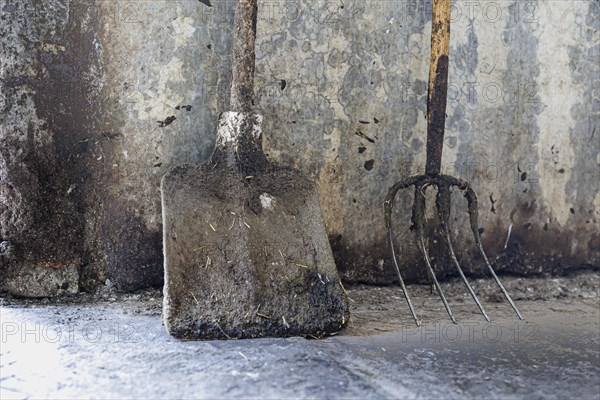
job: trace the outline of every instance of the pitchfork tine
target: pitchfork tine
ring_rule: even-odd
[[[421,326],[421,323],[418,318],[413,307],[412,303],[404,282],[402,278],[397,260],[395,253],[393,242],[393,234],[391,230],[389,230],[388,233],[389,242],[392,254],[393,261],[398,275],[399,281],[407,302],[409,308],[417,326]]]
[[[418,243],[428,271],[432,279],[439,296],[440,296],[448,314],[453,323],[457,323],[453,315],[449,305],[434,273],[427,250],[425,244],[424,234],[425,216],[425,197],[421,191],[422,185],[415,185],[415,197],[413,207],[413,213],[412,218],[414,227],[416,231],[418,239]]]
[[[418,318],[413,307],[411,300],[402,277],[400,271],[395,252],[393,240],[393,232],[391,220],[391,216],[393,205],[393,199],[395,193],[390,196],[386,200],[384,204],[385,215],[386,229],[388,234],[388,238],[389,244],[391,250],[393,262],[397,272],[400,284],[409,308],[417,326],[421,326],[421,323]]]
[[[471,228],[476,245],[494,279],[520,320],[524,319],[493,269],[484,251],[479,233],[478,222],[478,202],[477,197],[474,191],[469,185],[466,189],[465,194],[468,204],[468,210]]]
[[[459,274],[471,296],[477,305],[480,311],[488,323],[490,319],[488,316],[479,300],[465,276],[461,268],[453,249],[449,229],[450,201],[451,200],[450,193],[450,187],[446,184],[440,184],[438,187],[438,192],[436,198],[436,206],[438,210],[438,213],[441,224],[442,235],[446,245],[450,258],[458,270]]]

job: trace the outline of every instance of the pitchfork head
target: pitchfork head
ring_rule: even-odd
[[[478,225],[478,201],[475,192],[467,182],[451,176],[438,174],[425,174],[411,177],[405,180],[399,181],[390,188],[384,202],[385,223],[394,265],[397,271],[399,280],[411,313],[417,325],[421,324],[416,314],[402,278],[394,248],[392,222],[391,220],[395,196],[399,190],[414,186],[415,194],[411,219],[417,238],[417,242],[426,266],[428,274],[442,301],[451,320],[456,323],[450,307],[435,275],[427,249],[425,239],[425,216],[426,204],[424,192],[428,186],[437,186],[436,207],[439,215],[441,232],[446,247],[447,253],[458,272],[466,287],[485,319],[489,322],[490,320],[482,305],[465,276],[455,254],[450,236],[449,219],[451,207],[450,203],[451,199],[450,188],[454,186],[463,192],[466,199],[471,230],[477,247],[488,269],[504,295],[516,313],[519,319],[523,318],[490,264],[482,245]]]

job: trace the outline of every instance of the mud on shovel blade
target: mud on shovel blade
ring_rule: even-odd
[[[216,146],[210,159],[202,163],[177,167],[164,176],[161,184],[162,196],[165,279],[163,313],[167,331],[175,337],[185,339],[216,339],[303,335],[317,336],[339,331],[348,320],[348,304],[335,267],[314,185],[296,170],[274,165],[265,158],[262,149],[261,116],[251,112],[252,91],[249,85],[254,68],[254,34],[256,15],[256,1],[239,1],[236,13],[236,28],[234,42],[234,81],[232,85],[232,106],[238,111],[224,112],[219,117]],[[251,57],[243,51],[249,51],[248,41],[252,42]]]

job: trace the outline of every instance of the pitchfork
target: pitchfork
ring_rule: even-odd
[[[424,175],[413,176],[394,184],[389,190],[384,203],[385,223],[394,265],[397,271],[400,284],[413,317],[417,325],[421,324],[416,314],[402,278],[394,249],[392,223],[391,219],[395,196],[399,190],[414,186],[415,194],[411,218],[419,247],[427,269],[428,275],[440,297],[452,322],[456,323],[453,313],[434,273],[424,237],[426,205],[424,191],[430,186],[437,186],[436,206],[439,216],[441,232],[449,256],[456,268],[468,291],[486,320],[491,321],[466,278],[456,257],[450,236],[449,223],[451,194],[450,187],[456,187],[463,192],[467,201],[470,224],[476,245],[487,267],[506,298],[520,319],[523,318],[492,267],[484,251],[478,229],[478,202],[476,194],[469,183],[455,177],[440,174],[446,112],[450,35],[451,0],[433,0],[431,49],[427,106],[427,126],[426,169]]]

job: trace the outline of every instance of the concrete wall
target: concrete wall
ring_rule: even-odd
[[[218,112],[228,110],[229,68],[234,1],[212,1],[212,8],[196,0],[163,1],[1,0],[0,7],[0,273],[2,288],[16,294],[40,296],[90,289],[108,278],[123,291],[162,283],[162,263],[159,179],[174,165],[204,160],[213,149]],[[600,266],[599,194],[600,110],[600,8],[597,1],[454,1],[448,115],[443,172],[470,180],[480,197],[480,224],[485,247],[501,271],[525,274],[562,271],[586,265]],[[265,116],[265,150],[273,160],[298,168],[317,182],[324,215],[340,271],[347,280],[386,283],[395,280],[385,239],[382,204],[387,188],[397,180],[424,170],[426,125],[424,120],[430,31],[430,1],[295,1],[260,1],[257,46],[257,107]],[[399,193],[395,215],[400,262],[410,280],[424,276],[409,224],[412,192]],[[472,274],[482,270],[467,227],[464,200],[456,194],[452,223],[459,253]],[[439,258],[441,246],[434,234],[429,244],[443,275],[451,271]]]

